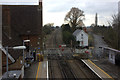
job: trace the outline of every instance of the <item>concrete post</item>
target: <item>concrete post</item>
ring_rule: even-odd
[[[0,4],[0,44],[2,44],[2,6]],[[0,49],[0,79],[2,76],[2,51]]]

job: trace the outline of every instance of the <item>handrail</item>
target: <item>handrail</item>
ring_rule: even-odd
[[[5,54],[6,56],[7,54],[7,53],[4,47],[0,44],[0,48]],[[8,52],[8,57],[14,64],[15,60]]]
[[[120,53],[120,51],[109,47],[98,47],[101,48],[106,49],[116,52]]]

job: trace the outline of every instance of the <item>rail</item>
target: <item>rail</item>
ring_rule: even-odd
[[[6,56],[7,54],[7,53],[4,47],[0,44],[0,48],[5,54]],[[15,61],[13,57],[8,53],[8,57],[14,64]]]

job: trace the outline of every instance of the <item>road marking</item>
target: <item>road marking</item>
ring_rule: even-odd
[[[88,59],[89,62],[91,63],[97,68],[107,75],[107,76],[113,80],[115,80],[113,78],[100,68],[92,62],[92,61]]]
[[[41,62],[39,62],[39,63],[36,76],[36,80],[37,80],[39,71],[40,66]]]

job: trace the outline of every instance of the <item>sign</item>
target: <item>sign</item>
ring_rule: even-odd
[[[59,45],[59,49],[60,48],[63,46]]]
[[[62,47],[66,47],[66,45],[61,45]]]
[[[64,51],[64,49],[61,50]]]

